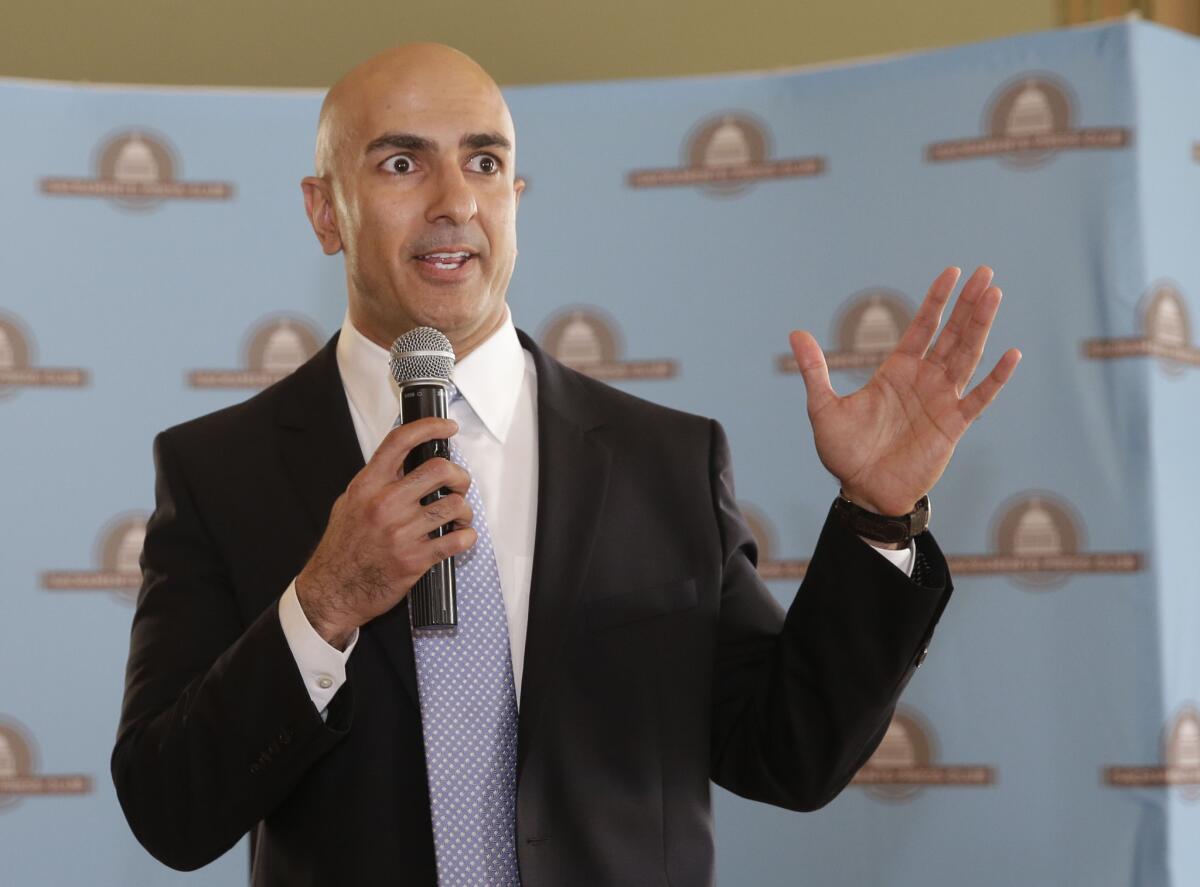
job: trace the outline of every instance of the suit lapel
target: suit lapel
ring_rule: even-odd
[[[575,374],[544,354],[524,333],[518,332],[523,346],[532,353],[537,367],[539,463],[537,519],[519,719],[518,774],[533,743],[556,669],[556,664],[569,633],[572,613],[584,583],[607,488],[611,453],[589,433],[601,423],[593,411],[592,398]]]
[[[539,483],[537,521],[519,718],[518,769],[522,766],[536,733],[577,600],[585,580],[608,483],[611,454],[591,433],[600,423],[590,393],[575,374],[544,354],[528,336],[518,330],[522,345],[533,354],[538,373]],[[324,531],[332,505],[364,463],[337,366],[335,337],[311,360],[295,373],[279,412],[282,460],[308,511],[317,535]],[[362,628],[363,640],[378,645],[396,670],[414,705],[419,706],[411,632],[406,601]]]
[[[287,394],[280,406],[278,420],[281,430],[281,451],[283,462],[295,488],[300,494],[315,527],[323,533],[333,503],[364,464],[337,367],[335,335],[325,347],[283,384],[288,385]]]
[[[337,364],[335,335],[328,344],[285,383],[289,387],[278,414],[282,460],[293,484],[304,502],[318,538],[326,527],[332,506],[364,463]],[[378,644],[399,675],[414,704],[418,701],[411,634],[406,601],[364,626],[361,633],[367,642]]]

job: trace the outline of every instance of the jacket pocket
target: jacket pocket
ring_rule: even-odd
[[[695,607],[698,601],[696,579],[690,578],[681,581],[646,587],[623,593],[588,600],[588,622],[592,629],[597,631],[641,621]]]

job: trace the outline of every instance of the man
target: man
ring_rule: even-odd
[[[910,526],[964,431],[1010,378],[1020,354],[1012,351],[964,398],[1001,297],[984,268],[970,278],[940,338],[929,347],[959,272],[940,274],[897,350],[859,393],[837,398],[815,339],[793,332],[819,455],[843,488],[786,618],[754,573],[755,544],[734,503],[728,451],[719,425],[632,398],[560,366],[513,328],[505,297],[516,254],[515,132],[499,88],[473,61],[447,47],[411,44],[369,60],[329,90],[319,121],[316,176],[303,180],[306,212],[326,254],[344,253],[349,307],[340,335],[302,369],[248,402],[162,433],[156,441],[158,507],[148,526],[122,719],[113,759],[114,783],[135,835],[159,858],[177,869],[203,866],[252,831],[255,885],[492,884],[711,884],[713,864],[709,779],[745,796],[796,809],[816,809],[840,791],[877,745],[951,592],[943,558],[927,532],[880,551],[889,528]],[[427,419],[389,430],[398,400],[386,377],[388,344],[420,324],[444,330],[456,351],[454,421]],[[459,564],[463,618],[452,634],[410,629],[405,597],[419,575],[449,556]],[[452,439],[455,455],[403,473],[404,456],[419,442]],[[442,487],[452,494],[428,507],[420,500]]]

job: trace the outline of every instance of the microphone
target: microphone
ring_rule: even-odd
[[[400,389],[400,410],[396,425],[404,424],[428,417],[448,418],[450,377],[455,363],[455,354],[451,343],[443,333],[430,327],[417,327],[396,338],[391,348],[391,373]],[[453,559],[447,559],[431,567],[412,588],[409,597],[410,622],[414,628],[451,628],[458,623],[454,564]],[[405,459],[403,469],[406,474],[434,457],[451,458],[447,440],[434,440],[416,446]],[[450,490],[443,488],[421,499],[421,505],[427,505],[449,494]],[[444,536],[450,529],[449,525],[434,530],[430,537]]]

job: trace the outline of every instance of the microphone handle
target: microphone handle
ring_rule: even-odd
[[[453,559],[447,559],[431,567],[414,585],[409,595],[409,608],[412,627],[417,628],[451,628],[457,625],[457,606],[454,564]],[[432,381],[405,384],[401,388],[399,425],[429,417],[448,418],[448,392],[445,384]],[[406,457],[403,467],[406,474],[424,462],[436,457],[451,458],[447,440],[435,440],[418,445]],[[449,494],[448,488],[443,488],[423,498],[420,504],[427,505]],[[435,529],[429,536],[436,538],[450,532],[450,524]]]

